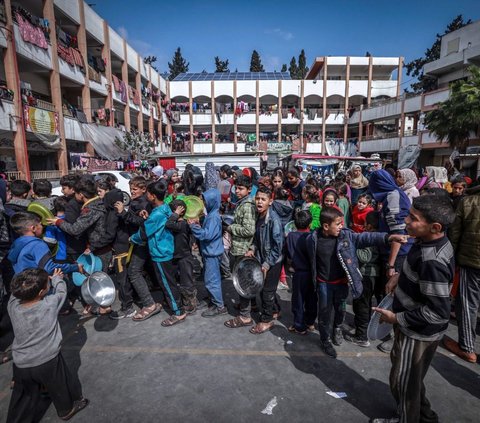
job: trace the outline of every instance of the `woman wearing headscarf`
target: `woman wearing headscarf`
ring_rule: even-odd
[[[218,173],[213,162],[207,162],[205,166],[205,191],[208,191],[210,189],[217,189],[220,178]]]
[[[373,172],[369,182],[369,190],[374,198],[381,207],[379,226],[378,232],[386,232],[389,234],[407,234],[406,229],[405,218],[408,216],[411,205],[410,201],[405,192],[400,189],[391,174],[385,170],[381,169]],[[384,249],[379,249],[381,260],[382,269],[379,287],[375,286],[374,291],[377,298],[381,297],[384,293],[385,286],[388,281],[395,273],[399,273],[406,257],[411,246],[411,240],[406,244],[402,244],[394,242]],[[391,339],[382,343],[378,348],[382,351],[388,353],[394,344]]]
[[[396,172],[396,182],[401,189],[401,190],[405,192],[411,203],[413,203],[413,199],[420,195],[416,185],[418,181],[417,177],[414,171],[410,169],[401,169]]]
[[[354,165],[351,170],[352,176],[349,183],[351,191],[351,202],[352,206],[356,204],[358,197],[362,194],[366,193],[369,182],[367,178],[363,175],[361,165]]]

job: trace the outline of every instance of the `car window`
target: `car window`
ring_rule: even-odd
[[[118,173],[125,178],[130,180],[131,178],[132,180],[132,175],[130,173],[121,171],[121,172]]]

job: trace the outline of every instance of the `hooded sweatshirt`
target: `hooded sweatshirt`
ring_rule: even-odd
[[[123,202],[123,194],[121,190],[115,188],[107,192],[103,200],[103,203],[106,210],[105,227],[105,233],[106,237],[105,242],[113,245],[114,254],[121,254],[127,252],[129,248],[129,236],[127,224],[118,215],[113,205],[118,201]]]
[[[283,229],[287,223],[293,220],[293,214],[294,210],[291,202],[287,200],[274,200],[271,207],[277,214],[280,218]]]
[[[381,216],[379,224],[379,232],[386,232],[390,234],[406,234],[406,228],[405,219],[408,215],[411,204],[409,199],[405,193],[398,187],[393,177],[386,171],[381,169],[373,172],[369,182],[369,189],[374,199],[378,202],[382,204]],[[412,240],[410,238],[408,244],[402,244],[397,256],[403,256],[407,254],[412,244]],[[384,249],[379,251],[381,255],[389,255],[389,246]]]
[[[78,264],[62,264],[54,263],[48,246],[44,241],[34,236],[21,236],[13,242],[8,258],[12,264],[16,274],[30,268],[40,268],[45,270],[51,275],[56,268],[60,268],[65,273],[78,272]]]
[[[143,245],[145,241],[147,241],[151,257],[154,262],[165,262],[173,259],[174,249],[174,239],[173,235],[166,227],[167,221],[172,212],[170,208],[167,204],[163,204],[154,208],[148,218],[144,223],[144,227],[140,227],[139,231],[133,235],[130,239],[131,242],[138,245]]]
[[[222,222],[219,212],[221,195],[218,189],[211,189],[203,193],[203,196],[207,214],[202,226],[195,224],[191,225],[192,234],[200,241],[200,248],[203,255],[209,257],[216,257],[222,255],[224,251],[222,236]]]

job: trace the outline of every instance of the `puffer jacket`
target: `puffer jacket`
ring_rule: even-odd
[[[57,219],[56,224],[63,231],[72,236],[78,236],[82,234],[87,234],[88,245],[92,252],[94,253],[100,249],[108,247],[109,243],[106,239],[105,219],[106,215],[106,210],[102,201],[99,197],[94,197],[83,204],[80,216],[74,223],[69,223],[62,219]]]
[[[456,217],[454,222],[451,226],[449,232],[449,238],[454,248],[457,265],[471,267],[476,269],[480,269],[480,257],[479,253],[480,249],[480,186],[469,190],[471,195],[464,198],[459,204],[456,210]]]
[[[283,228],[279,217],[273,209],[269,207],[264,223],[260,228],[260,245],[253,244],[250,248],[255,254],[255,257],[259,260],[262,265],[262,267],[268,270],[273,266],[283,260],[283,254],[282,256],[284,237]]]
[[[253,199],[247,196],[240,200],[237,204],[234,215],[234,221],[232,225],[230,225],[230,231],[232,235],[232,246],[230,251],[233,256],[237,256],[244,255],[249,249],[252,243],[255,234],[256,218],[256,207]]]
[[[366,232],[358,234],[349,229],[343,228],[339,234],[337,242],[337,257],[346,274],[349,285],[354,299],[359,298],[363,292],[362,275],[359,269],[359,265],[356,252],[357,249],[374,246],[381,247],[388,245],[388,234],[376,232]],[[316,287],[316,255],[319,229],[310,234],[307,240],[307,246],[311,264],[312,274],[312,281]]]

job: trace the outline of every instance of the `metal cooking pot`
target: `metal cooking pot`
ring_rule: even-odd
[[[257,259],[252,257],[244,257],[234,267],[232,275],[233,283],[234,287],[239,295],[245,298],[255,298],[258,293],[262,290],[264,283],[264,278],[261,265]]]
[[[95,272],[89,275],[81,287],[82,296],[87,304],[102,307],[107,307],[113,304],[116,296],[115,286],[111,278],[105,272]]]

